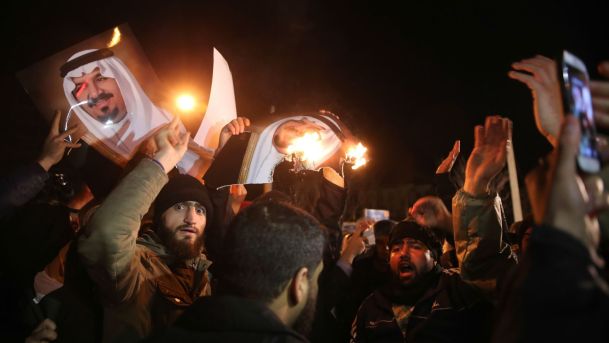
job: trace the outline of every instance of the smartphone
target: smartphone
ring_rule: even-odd
[[[390,213],[388,210],[378,209],[370,209],[366,208],[365,207],[363,216],[367,219],[371,219],[375,222],[382,220],[386,220],[389,219]]]
[[[578,168],[583,172],[588,173],[594,173],[600,171],[601,166],[600,159],[596,144],[596,131],[592,106],[592,100],[589,85],[589,76],[585,64],[576,56],[567,51],[563,51],[562,60],[559,66],[559,77],[562,82],[562,94],[564,107],[566,113],[570,113],[578,118],[580,122],[581,132],[581,137],[577,159]]]

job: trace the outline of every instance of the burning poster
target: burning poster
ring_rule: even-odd
[[[357,168],[365,163],[365,156],[366,148],[360,143],[356,146],[350,132],[338,117],[328,112],[321,112],[312,114],[289,115],[279,119],[269,120],[267,125],[255,123],[249,131],[241,135],[232,137],[219,153],[204,178],[207,183],[215,187],[220,187],[232,184],[254,184],[271,183],[273,179],[273,173],[276,166],[285,159],[294,160],[304,169],[317,169],[328,166],[338,169],[340,162],[346,160]]]

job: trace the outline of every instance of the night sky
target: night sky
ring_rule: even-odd
[[[25,1],[3,11],[5,39],[2,85],[4,96],[0,172],[4,172],[37,156],[48,126],[16,79],[15,73],[37,61],[122,23],[128,23],[142,46],[159,78],[167,88],[187,84],[207,93],[210,83],[212,47],[217,47],[230,64],[235,84],[238,112],[253,119],[266,114],[327,109],[339,115],[370,148],[373,160],[366,170],[370,178],[386,186],[412,182],[429,182],[438,163],[450,149],[455,139],[461,139],[464,152],[469,153],[473,140],[473,126],[482,122],[486,114],[502,114],[513,120],[516,155],[521,174],[532,167],[539,156],[548,151],[549,146],[535,130],[530,93],[525,86],[507,78],[510,63],[539,53],[556,57],[564,47],[581,57],[596,77],[595,65],[604,58],[609,59],[609,17],[601,2],[567,1],[358,1],[269,0],[253,1],[152,1],[130,2],[108,0],[103,2],[48,1],[44,3]]]

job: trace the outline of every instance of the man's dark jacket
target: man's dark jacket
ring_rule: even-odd
[[[401,331],[395,319],[392,304],[403,302],[390,285],[381,288],[370,295],[362,304],[353,325],[351,342],[488,342],[490,333],[492,305],[483,295],[480,290],[462,280],[459,274],[451,271],[443,270],[439,272],[429,272],[436,274],[427,281],[421,296],[412,302],[414,309],[409,319],[405,336]]]
[[[229,296],[211,296],[201,298],[186,311],[182,317],[178,319],[174,325],[157,337],[152,338],[149,342],[208,342],[212,343],[247,342],[251,343],[258,342],[307,342],[306,338],[285,326],[265,304],[253,300]]]

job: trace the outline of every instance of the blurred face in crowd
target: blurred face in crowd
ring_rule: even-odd
[[[87,104],[82,107],[89,115],[103,124],[116,123],[122,120],[127,114],[126,106],[121,92],[115,79],[103,76],[97,67],[91,72],[78,77],[72,77],[75,87],[72,93],[76,100],[80,102],[85,100],[94,101],[94,105]]]
[[[433,269],[435,262],[430,251],[425,244],[418,240],[406,237],[401,241],[391,245],[389,262],[392,273],[402,285],[406,286],[411,284]]]
[[[300,120],[288,120],[281,124],[276,130],[274,134],[273,141],[274,146],[280,153],[284,154],[288,153],[287,149],[292,143],[294,139],[304,136],[307,133],[318,132],[325,131],[324,127],[319,125],[312,121],[305,118]]]
[[[159,234],[165,246],[169,249],[172,254],[180,259],[190,259],[198,256],[201,252],[203,244],[203,235],[206,224],[206,208],[197,202],[191,201],[176,203],[162,214],[162,226]]]

